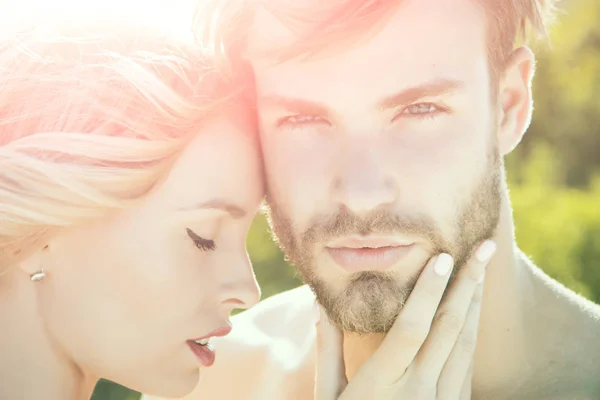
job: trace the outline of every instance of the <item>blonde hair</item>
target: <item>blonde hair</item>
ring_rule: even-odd
[[[204,120],[237,96],[239,84],[216,70],[210,60],[189,41],[165,29],[160,29],[158,21],[148,20],[146,24],[126,18],[97,21],[90,15],[76,23],[55,23],[3,33],[0,39],[0,268],[12,265],[39,249],[50,235],[61,229],[77,225],[130,205],[147,193],[168,170],[173,159],[199,128]]]
[[[330,51],[332,43],[352,46],[356,44],[356,40],[375,32],[384,25],[397,7],[401,6],[403,0],[343,0],[311,2],[309,6],[293,6],[294,2],[282,0],[199,0],[195,13],[194,26],[197,38],[202,47],[216,55],[224,63],[240,63],[246,56],[247,40],[255,10],[261,6],[289,27],[300,32],[299,39],[285,48],[276,50],[272,55],[279,61],[309,57],[325,50]],[[520,40],[526,41],[531,38],[547,39],[547,29],[556,14],[555,4],[557,0],[472,0],[485,10],[488,17],[488,54],[493,75],[497,75],[505,65],[516,44]]]

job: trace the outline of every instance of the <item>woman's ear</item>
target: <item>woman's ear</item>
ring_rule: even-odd
[[[46,245],[40,249],[39,249],[18,263],[18,267],[25,273],[29,276],[33,276],[39,273],[44,270],[44,262],[46,254],[49,250],[49,245]]]
[[[510,57],[499,84],[499,120],[498,139],[499,149],[502,155],[510,153],[519,143],[530,124],[533,108],[532,91],[531,87],[535,68],[535,57],[532,51],[526,47],[520,47],[514,51]]]

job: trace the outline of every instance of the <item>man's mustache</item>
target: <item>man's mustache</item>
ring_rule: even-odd
[[[316,243],[320,243],[343,236],[376,234],[394,236],[401,235],[413,237],[422,237],[433,243],[437,247],[446,248],[445,244],[440,231],[433,220],[427,215],[416,213],[409,215],[395,213],[387,208],[379,208],[363,216],[359,216],[351,212],[346,208],[341,208],[334,214],[325,216],[321,215],[313,218],[309,227],[302,236],[302,241],[304,246]]]

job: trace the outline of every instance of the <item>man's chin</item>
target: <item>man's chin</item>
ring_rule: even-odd
[[[309,283],[316,295],[318,301],[325,309],[329,317],[342,331],[361,334],[380,333],[385,333],[389,330],[403,306],[412,288],[398,283],[392,278],[375,274],[367,274],[350,282],[343,290],[335,292],[321,282],[313,282]]]
[[[333,322],[344,332],[360,334],[387,333],[393,324],[402,306],[391,301],[386,301],[380,306],[375,308],[363,303],[361,304],[357,302],[351,305],[341,312],[336,312],[336,318]]]

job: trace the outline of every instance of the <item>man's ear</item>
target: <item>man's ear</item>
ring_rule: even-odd
[[[499,102],[498,107],[499,119],[498,140],[499,150],[502,155],[510,153],[519,143],[530,124],[533,108],[533,103],[531,86],[535,68],[535,57],[532,51],[526,47],[520,47],[512,53],[499,83]]]

